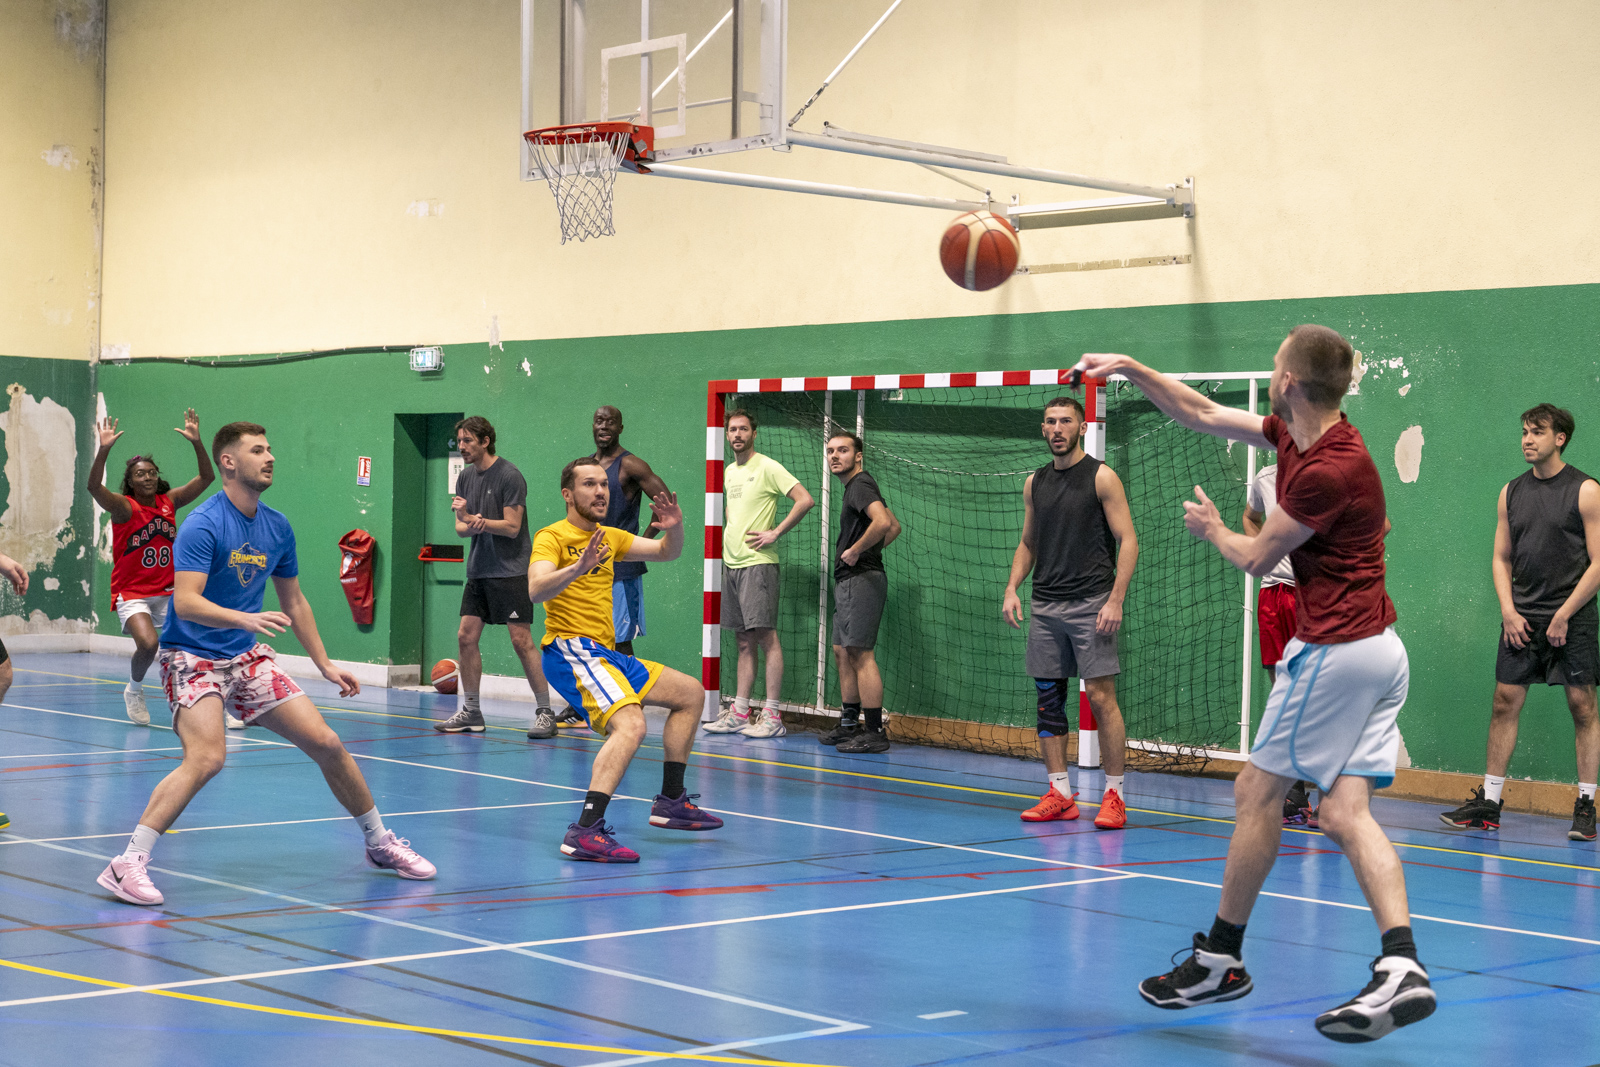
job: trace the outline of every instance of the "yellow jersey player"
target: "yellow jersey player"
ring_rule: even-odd
[[[546,632],[541,646],[545,677],[574,709],[581,710],[591,728],[607,738],[595,758],[589,788],[579,820],[569,826],[560,850],[572,860],[637,863],[639,853],[618,843],[603,818],[609,801],[646,733],[643,700],[669,709],[663,732],[664,765],[662,790],[654,799],[649,820],[654,827],[694,831],[718,829],[723,821],[699,808],[684,787],[685,770],[704,699],[701,684],[681,672],[619,652],[615,648],[613,577],[615,562],[676,560],[684,544],[683,516],[674,494],[663,491],[650,499],[662,538],[654,541],[602,524],[607,513],[610,491],[607,471],[592,456],[567,463],[561,474],[561,491],[568,511],[565,518],[540,530],[534,538],[529,571],[530,600],[546,605]]]

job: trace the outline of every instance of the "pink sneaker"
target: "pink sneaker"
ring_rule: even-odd
[[[97,878],[97,883],[125,902],[145,906],[161,905],[164,901],[163,895],[153,884],[146,870],[150,858],[148,853],[134,853],[113,858],[106,868]]]
[[[408,840],[399,838],[392,830],[388,830],[377,846],[367,848],[365,854],[367,863],[374,868],[394,870],[400,877],[416,880],[427,880],[436,877],[436,867],[412,849]]]

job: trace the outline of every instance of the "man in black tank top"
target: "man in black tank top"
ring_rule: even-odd
[[[664,482],[643,459],[623,448],[619,440],[624,429],[622,414],[618,408],[606,404],[595,411],[592,428],[595,451],[593,456],[607,473],[610,486],[608,511],[603,524],[639,535],[640,504],[670,490]],[[633,640],[646,634],[642,590],[642,577],[646,571],[645,563],[618,561],[614,565],[613,601],[616,651],[633,656]],[[558,720],[558,725],[583,725],[583,718],[569,707]],[[641,535],[653,538],[652,526],[647,526]]]
[[[1004,596],[1002,615],[1020,629],[1023,611],[1017,588],[1034,571],[1026,663],[1038,696],[1037,733],[1049,784],[1039,803],[1021,814],[1026,822],[1078,819],[1066,758],[1069,708],[1077,707],[1076,693],[1068,687],[1072,677],[1082,678],[1100,731],[1107,784],[1095,825],[1102,829],[1121,829],[1126,823],[1123,789],[1125,730],[1114,687],[1119,668],[1116,636],[1122,624],[1122,605],[1136,564],[1138,544],[1122,482],[1110,468],[1084,452],[1081,442],[1087,425],[1084,407],[1071,397],[1057,397],[1045,406],[1042,430],[1053,460],[1028,477],[1024,487],[1024,525]]]
[[[1596,840],[1595,790],[1600,761],[1600,719],[1597,715],[1596,684],[1600,669],[1600,611],[1595,598],[1600,585],[1600,483],[1564,461],[1563,454],[1576,426],[1570,413],[1545,402],[1522,414],[1522,452],[1531,469],[1505,486],[1500,494],[1492,569],[1503,620],[1489,733],[1485,782],[1459,809],[1441,814],[1441,822],[1450,827],[1498,830],[1503,802],[1501,794],[1517,735],[1519,715],[1531,684],[1563,685],[1575,728],[1579,787],[1569,839]]]

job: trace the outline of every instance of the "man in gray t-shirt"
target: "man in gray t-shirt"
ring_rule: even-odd
[[[479,701],[482,666],[480,640],[485,625],[505,625],[538,702],[529,738],[553,737],[556,729],[539,649],[531,631],[533,608],[527,587],[531,540],[526,515],[527,484],[517,467],[496,455],[496,432],[487,419],[474,415],[455,424],[457,447],[467,465],[458,477],[452,501],[457,535],[471,538],[458,634],[460,711],[434,728],[442,732],[484,732],[485,726]]]

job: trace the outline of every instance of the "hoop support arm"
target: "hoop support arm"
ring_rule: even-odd
[[[902,205],[932,208],[954,212],[985,210],[988,206],[981,202],[859,188],[848,186],[657,163],[648,165],[649,174],[688,180],[862,200]]]

